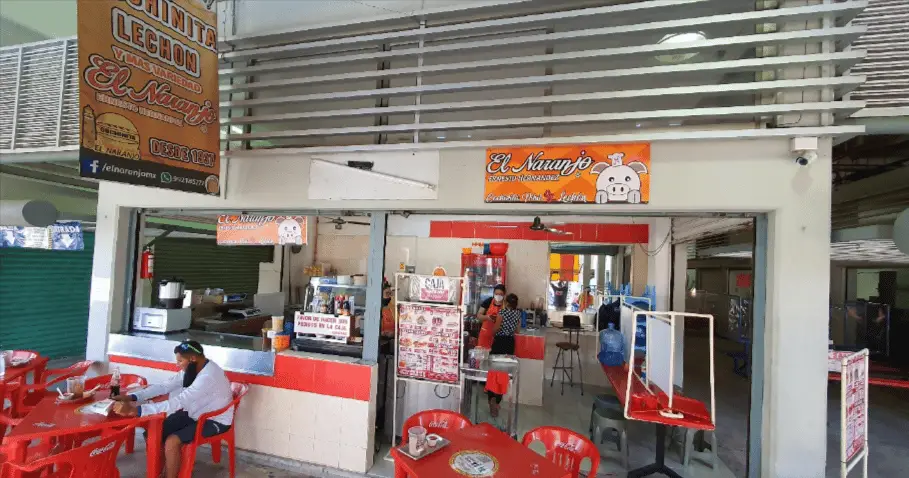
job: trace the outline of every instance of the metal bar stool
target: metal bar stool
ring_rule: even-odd
[[[579,339],[582,328],[580,324],[580,317],[576,315],[564,315],[562,329],[568,333],[568,342],[558,342],[556,345],[559,351],[552,369],[551,386],[554,384],[554,377],[559,369],[562,373],[561,388],[560,393],[564,396],[564,389],[565,379],[567,378],[572,389],[574,385],[574,359],[577,355],[579,373],[581,377],[579,384],[582,396],[584,392],[583,387],[583,373],[579,351]],[[569,365],[565,364],[565,356],[568,355]]]

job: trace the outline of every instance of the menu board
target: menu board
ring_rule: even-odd
[[[305,313],[297,311],[295,315],[294,332],[300,334],[305,334],[316,335],[317,339],[336,342],[346,342],[350,334],[350,316],[335,316],[330,314],[312,313]]]
[[[866,434],[866,424],[868,404],[866,394],[868,377],[865,352],[858,352],[844,359],[842,370],[842,381],[844,393],[845,407],[844,425],[845,454],[844,458],[846,463],[850,462],[859,453],[865,449],[867,439]]]
[[[460,331],[461,316],[459,307],[422,304],[399,304],[398,335],[398,376],[456,384],[459,380],[459,354],[461,342]]]

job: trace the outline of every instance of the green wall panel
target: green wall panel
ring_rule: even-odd
[[[81,251],[53,251],[30,249],[0,248],[0,346],[4,349],[32,349],[52,358],[85,356],[94,242],[94,233],[84,233],[85,250]]]

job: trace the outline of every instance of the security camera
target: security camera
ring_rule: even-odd
[[[818,148],[818,137],[795,137],[791,139],[790,150],[795,157],[795,162],[800,166],[807,166],[816,160],[818,156],[817,152]]]
[[[813,162],[817,159],[818,155],[816,151],[802,151],[798,152],[795,161],[799,166],[807,166]]]

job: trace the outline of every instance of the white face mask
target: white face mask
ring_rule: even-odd
[[[496,295],[495,294],[494,299],[496,303],[500,303],[504,300],[504,296],[500,295]]]

